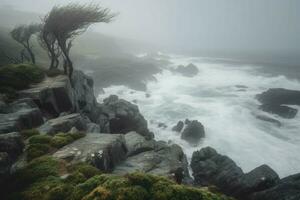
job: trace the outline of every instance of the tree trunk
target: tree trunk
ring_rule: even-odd
[[[30,56],[31,60],[31,61],[34,65],[36,62],[35,60],[35,56],[33,52],[30,47],[29,41],[27,39],[25,47]]]

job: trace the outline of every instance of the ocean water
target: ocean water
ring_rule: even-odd
[[[169,69],[165,69],[162,73],[156,75],[157,82],[147,82],[147,92],[136,91],[123,86],[112,86],[104,89],[105,93],[98,96],[99,103],[109,95],[114,94],[131,102],[135,101],[148,123],[150,130],[154,132],[156,139],[180,144],[190,161],[193,152],[207,146],[213,147],[220,153],[231,157],[246,173],[262,164],[268,164],[282,177],[300,172],[300,113],[293,119],[284,119],[258,110],[259,103],[254,96],[270,88],[300,89],[300,81],[290,80],[283,76],[271,76],[260,73],[261,66],[240,65],[218,62],[208,62],[207,59],[173,55],[169,55],[170,60],[173,64],[166,67],[171,68],[181,64],[195,63],[199,70],[199,74],[191,78],[172,73]],[[171,132],[172,128],[178,121],[188,119],[197,120],[204,124],[206,135],[197,146],[193,146],[182,140],[179,133]],[[262,114],[277,119],[282,123],[281,128],[271,123],[259,120],[255,117]],[[168,127],[164,129],[158,127],[158,123],[165,123]],[[146,97],[146,93],[150,94],[150,97]],[[300,109],[297,105],[292,107]]]

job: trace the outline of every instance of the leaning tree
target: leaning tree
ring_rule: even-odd
[[[72,42],[75,38],[77,36],[85,32],[88,27],[92,24],[101,22],[108,23],[115,17],[115,14],[112,14],[108,8],[103,8],[98,5],[92,4],[84,5],[74,4],[72,3],[65,6],[55,6],[45,18],[44,21],[43,31],[51,36],[57,44],[62,52],[64,60],[64,65],[67,73],[71,80],[73,71],[73,65],[72,61],[70,57],[70,50],[72,46]]]
[[[22,25],[18,26],[11,31],[10,33],[12,38],[22,45],[25,48],[20,52],[21,56],[21,60],[23,60],[24,57],[27,57],[25,51],[27,52],[30,58],[29,60],[34,64],[35,64],[35,56],[32,49],[32,45],[30,44],[30,40],[32,36],[40,31],[40,25],[38,24],[31,24],[29,25]]]

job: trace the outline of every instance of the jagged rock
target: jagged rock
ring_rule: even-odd
[[[184,129],[182,133],[181,138],[185,140],[190,143],[197,143],[199,142],[201,138],[205,137],[205,132],[204,127],[201,123],[196,120],[194,120],[187,124],[187,125]]]
[[[270,113],[279,115],[279,116],[284,118],[291,119],[295,117],[298,111],[299,110],[286,106],[278,105],[268,104],[264,104],[259,107],[259,108],[264,111]]]
[[[10,160],[14,160],[23,152],[24,144],[21,136],[20,133],[14,132],[13,133],[1,134],[0,137],[0,152],[6,152],[8,155]]]
[[[272,187],[278,183],[279,178],[275,171],[266,165],[263,165],[257,168],[246,174],[244,174],[241,168],[236,165],[234,161],[229,158],[229,157],[218,154],[217,151],[210,147],[207,147],[195,152],[194,152],[192,157],[191,166],[195,180],[195,183],[198,185],[205,186],[214,185],[218,187],[222,192],[228,195],[231,195],[240,199],[244,199],[254,192],[262,191]]]
[[[282,126],[281,122],[277,120],[267,116],[263,115],[257,115],[256,118],[261,120],[264,121],[271,123],[277,126],[277,127],[281,127]]]
[[[11,160],[10,162],[9,156],[7,152],[0,152],[0,183],[1,185],[4,179],[5,181],[5,178],[9,176],[11,164]]]
[[[154,150],[147,151],[137,154],[126,159],[126,161],[117,166],[113,172],[115,174],[124,174],[131,173],[137,171],[143,172],[170,177],[174,175],[171,175],[178,169],[183,169],[184,173],[184,178],[189,179],[188,165],[186,157],[182,150],[180,146],[174,144],[169,146],[164,142],[156,142]]]
[[[257,99],[263,104],[274,105],[280,105],[284,104],[289,105],[300,105],[300,91],[295,90],[291,90],[280,88],[274,88],[267,90],[267,91],[257,95]]]
[[[75,111],[79,112],[79,111],[84,113],[86,115],[93,121],[95,121],[92,116],[94,115],[94,107],[96,106],[97,102],[94,93],[94,83],[93,79],[82,72],[83,71],[76,70],[73,73],[72,80],[73,86],[72,90],[73,98],[73,103],[75,107]]]
[[[48,134],[52,135],[55,134],[59,132],[67,132],[71,130],[74,126],[77,130],[82,131],[86,131],[87,129],[87,125],[89,122],[89,120],[81,115],[77,113],[73,114],[72,114],[56,118],[49,120],[37,129],[42,133],[44,134]]]
[[[43,112],[45,116],[50,118],[57,117],[62,113],[81,112],[91,118],[94,114],[94,108],[96,105],[96,99],[94,95],[93,86],[93,80],[82,72],[77,70],[73,72],[72,82],[72,86],[68,77],[63,75],[59,75],[54,77],[49,77],[40,83],[32,85],[29,89],[23,90],[19,92],[19,96],[28,98],[32,98],[39,107]]]
[[[172,129],[172,131],[178,132],[181,132],[184,126],[184,123],[181,121],[179,121],[176,126],[175,125]]]
[[[125,137],[126,144],[128,151],[127,155],[129,156],[133,156],[140,153],[147,151],[154,150],[155,146],[155,141],[153,140],[146,140],[145,137],[144,137],[139,134],[135,132],[130,132],[126,134]]]
[[[182,74],[184,76],[191,77],[196,76],[199,72],[198,68],[193,64],[192,63],[186,66],[182,65],[180,65],[174,70],[178,73]]]
[[[39,126],[43,123],[42,113],[41,112],[34,103],[31,99],[20,99],[8,105],[6,105],[6,107],[1,109],[3,113],[0,113],[0,134],[5,133],[13,132],[15,131],[19,131],[23,129],[28,129]]]
[[[273,187],[270,188],[266,190],[264,190],[260,192],[255,193],[248,199],[255,200],[299,200],[300,198],[300,173],[298,174],[292,175],[288,177],[281,179],[279,183]]]
[[[111,95],[111,96],[105,99],[104,100],[103,104],[99,105],[98,112],[100,115],[98,118],[101,130],[105,132],[112,133],[120,133],[125,134],[131,131],[135,131],[148,139],[151,139],[155,136],[148,129],[147,122],[141,114],[137,106],[129,102],[119,98],[115,95]]]
[[[91,164],[101,170],[108,172],[112,171],[116,165],[125,160],[127,151],[124,136],[117,134],[104,134],[88,133],[86,136],[62,148],[56,152],[53,156],[60,159],[63,159],[73,164],[75,163],[86,162]]]
[[[100,133],[101,131],[100,126],[98,124],[92,123],[88,123],[87,126],[87,130],[85,130],[89,133]]]
[[[49,77],[40,83],[32,85],[29,89],[23,90],[19,92],[20,97],[32,98],[35,102],[45,114],[52,116],[57,116],[63,112],[68,112],[73,110],[72,88],[68,76],[61,75],[54,77]]]

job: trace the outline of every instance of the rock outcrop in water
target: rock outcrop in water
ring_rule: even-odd
[[[180,65],[175,69],[175,72],[179,73],[184,76],[188,77],[192,77],[196,76],[199,72],[198,68],[194,64],[190,63],[192,64],[186,65],[188,66]]]
[[[270,113],[279,115],[281,117],[290,119],[295,117],[297,114],[298,110],[287,106],[285,105],[300,105],[300,91],[284,89],[282,88],[274,88],[267,90],[267,91],[257,95],[256,97],[262,104],[259,108],[264,111]]]
[[[205,137],[205,132],[204,127],[201,123],[196,120],[192,120],[194,121],[188,121],[188,122],[182,132],[181,137],[182,139],[187,141],[188,142],[192,144],[197,144],[201,139],[201,138]]]
[[[195,184],[203,186],[207,186],[214,185],[225,194],[230,195],[242,200],[248,199],[251,200],[277,200],[286,199],[297,200],[300,196],[300,175],[298,174],[280,180],[276,172],[267,165],[260,166],[245,174],[236,164],[233,160],[226,156],[218,154],[216,150],[210,147],[206,147],[198,151],[194,152],[192,157],[191,166],[195,180]]]

